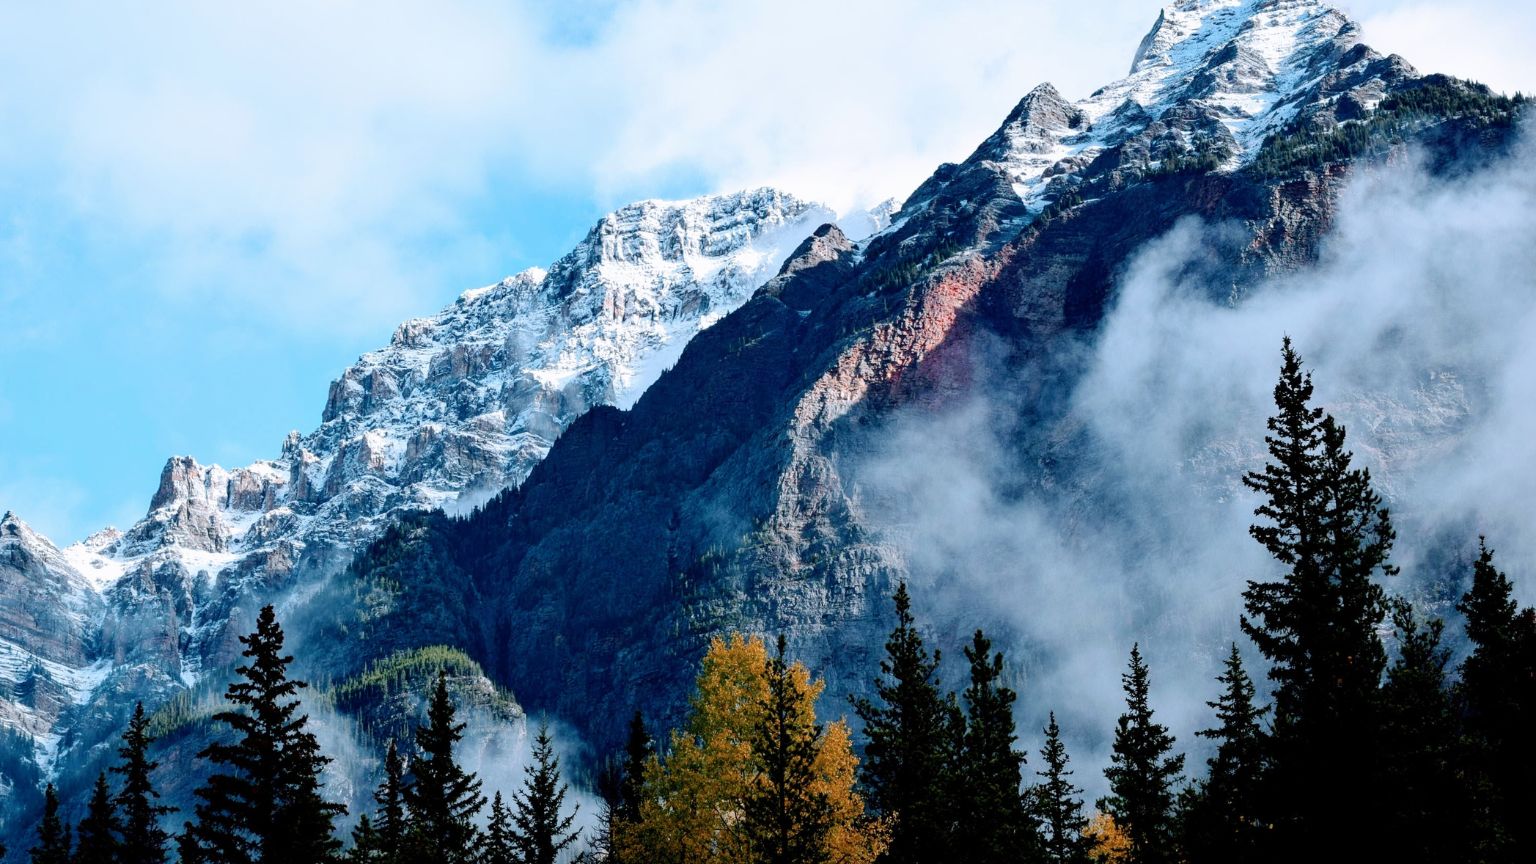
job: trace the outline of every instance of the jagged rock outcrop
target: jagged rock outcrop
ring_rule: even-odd
[[[50,761],[56,756],[59,739],[52,733],[59,720],[88,698],[105,667],[95,661],[94,625],[103,611],[103,600],[93,585],[74,569],[59,549],[9,512],[0,517],[0,630],[0,727],[36,738],[43,759]]]

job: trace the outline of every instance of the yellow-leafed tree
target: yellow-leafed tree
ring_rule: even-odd
[[[714,639],[702,663],[687,725],[671,734],[667,753],[653,758],[646,768],[639,822],[621,827],[616,840],[625,860],[675,864],[757,864],[759,859],[746,829],[745,803],[764,782],[761,761],[753,749],[754,733],[764,721],[769,693],[769,657],[762,638],[737,636]],[[870,864],[884,847],[882,827],[865,821],[863,800],[853,790],[856,767],[847,726],[840,721],[823,727],[815,754],[815,780],[810,793],[824,798],[832,819],[824,838],[828,864]],[[797,710],[814,725],[814,704],[823,687],[801,663],[794,663],[789,672],[797,699]]]
[[[1124,864],[1130,860],[1131,848],[1131,839],[1124,829],[1118,825],[1110,814],[1102,812],[1096,812],[1082,832],[1089,842],[1089,853],[1092,860],[1098,864]]]

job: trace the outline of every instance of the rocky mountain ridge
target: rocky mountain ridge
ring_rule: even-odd
[[[678,202],[644,201],[621,208],[598,222],[579,245],[546,270],[533,269],[466,293],[437,315],[403,322],[385,348],[365,354],[331,385],[319,427],[307,435],[289,434],[277,458],[230,470],[182,455],[168,459],[146,516],[123,532],[108,528],[61,550],[7,513],[0,653],[0,728],[18,736],[9,746],[37,777],[57,769],[61,751],[84,760],[138,698],[152,705],[225,671],[257,606],[273,599],[297,600],[320,587],[401,512],[430,508],[466,509],[525,476],[567,425],[595,404],[628,405],[671,363],[691,336],[740,305],[812,228],[837,217],[832,211],[772,188]]]
[[[866,688],[886,631],[885,600],[895,581],[910,579],[924,592],[945,574],[914,566],[889,515],[905,494],[872,482],[866,466],[891,457],[888,444],[903,423],[940,421],[979,401],[994,406],[989,424],[915,459],[942,459],[979,431],[1008,443],[992,468],[1011,496],[1037,498],[1085,523],[1117,514],[1112,465],[1098,464],[1072,401],[1095,339],[1134,256],[1191,218],[1218,226],[1189,290],[1216,304],[1239,305],[1253,286],[1317,263],[1353,164],[1399,151],[1409,140],[1433,154],[1478,162],[1508,145],[1519,105],[1464,82],[1417,74],[1405,61],[1370,51],[1340,12],[1313,0],[1184,0],[1164,10],[1126,78],[1073,105],[1045,86],[1033,90],[966,162],[943,165],[905,201],[893,226],[858,243],[825,226],[743,307],[691,341],[679,361],[627,411],[599,408],[578,419],[523,483],[462,522],[428,514],[408,521],[349,570],[371,615],[335,621],[327,632],[355,639],[325,662],[343,664],[411,627],[418,638],[461,645],[531,708],[577,719],[596,742],[615,743],[632,708],[673,721],[688,691],[688,672],[711,636],[730,630],[787,634],[795,654],[826,675],[831,705]],[[441,598],[473,597],[461,607]]]

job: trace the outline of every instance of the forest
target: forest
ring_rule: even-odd
[[[1261,501],[1249,533],[1275,560],[1273,579],[1246,583],[1240,629],[1266,668],[1250,673],[1242,646],[1232,644],[1211,687],[1206,764],[1191,766],[1152,708],[1155,678],[1138,645],[1126,646],[1123,713],[1115,720],[1106,796],[1086,801],[1053,714],[1038,753],[1021,752],[1006,657],[980,629],[961,649],[969,675],[957,692],[940,681],[941,649],[928,644],[904,583],[893,592],[893,623],[870,694],[847,705],[855,721],[821,719],[823,682],[787,654],[785,639],[735,633],[714,639],[701,661],[686,721],[677,729],[652,731],[637,711],[624,749],[600,761],[594,780],[602,811],[581,824],[551,731],[540,724],[518,792],[490,797],[456,754],[465,728],[440,668],[423,723],[390,735],[373,807],[344,838],[336,825],[347,809],[326,792],[327,757],[313,731],[273,607],[263,609],[212,725],[222,730],[198,755],[211,771],[191,812],[173,813],[155,789],[154,729],[141,704],[122,736],[116,765],[98,776],[79,821],[66,820],[52,785],[30,854],[31,864],[553,864],[570,861],[621,864],[1002,864],[1153,864],[1327,860],[1511,862],[1536,860],[1530,781],[1536,774],[1536,610],[1522,607],[1484,539],[1457,607],[1468,651],[1454,666],[1443,620],[1426,617],[1382,586],[1393,574],[1393,521],[1366,468],[1356,466],[1342,425],[1314,403],[1311,376],[1287,339],[1266,434],[1267,463],[1242,479]]]

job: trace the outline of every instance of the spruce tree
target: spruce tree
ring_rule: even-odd
[[[893,822],[889,845],[880,861],[892,864],[923,864],[944,859],[953,853],[952,771],[959,720],[957,704],[941,695],[938,668],[941,656],[937,650],[930,656],[916,627],[906,586],[901,584],[894,596],[897,624],[886,643],[886,657],[880,662],[881,675],[874,685],[877,699],[855,698],[852,703],[863,724],[867,741],[861,773],[870,805]]]
[[[30,851],[31,864],[70,864],[71,852],[71,843],[70,830],[61,818],[59,812],[60,804],[55,787],[50,783],[45,788],[44,811],[37,829],[38,841]]]
[[[482,847],[481,864],[521,864],[520,850],[516,843],[515,830],[511,813],[506,806],[499,790],[494,795]]]
[[[1206,703],[1217,712],[1218,727],[1200,731],[1196,735],[1217,741],[1217,750],[1207,761],[1207,779],[1187,795],[1184,808],[1184,846],[1190,863],[1235,864],[1257,860],[1264,832],[1259,803],[1260,785],[1263,777],[1266,737],[1260,721],[1268,709],[1255,705],[1255,686],[1244,668],[1238,646],[1233,643],[1222,674],[1216,679],[1224,688],[1217,701]]]
[[[406,787],[405,798],[410,820],[409,859],[414,864],[472,864],[478,856],[479,836],[473,820],[486,804],[481,782],[473,773],[464,771],[455,761],[454,746],[462,739],[464,724],[455,722],[456,710],[448,692],[446,671],[440,671],[428,713],[428,724],[417,728],[415,738],[418,755],[411,765],[412,782]]]
[[[183,830],[176,835],[176,842],[179,864],[206,864],[209,858],[197,838],[194,826],[191,821],[184,821]]]
[[[640,819],[640,804],[644,797],[645,772],[647,763],[654,753],[654,743],[645,725],[642,713],[637,709],[631,720],[625,748],[625,755],[619,795],[618,814],[621,819],[632,824]]]
[[[591,840],[589,857],[612,864],[625,864],[625,845],[617,838],[640,823],[646,765],[653,753],[652,741],[641,712],[637,709],[632,716],[624,750],[609,761],[599,776],[599,790],[604,803],[597,836]]]
[[[408,818],[406,810],[406,785],[404,764],[393,738],[388,744],[384,765],[386,774],[372,797],[378,806],[372,826],[373,837],[377,858],[384,864],[399,864],[405,854],[408,831]]]
[[[76,846],[72,864],[116,864],[118,860],[119,845],[117,837],[120,827],[105,773],[98,773],[86,815],[78,825],[76,833]]]
[[[1275,717],[1263,798],[1267,821],[1274,827],[1265,848],[1278,859],[1293,860],[1317,850],[1320,837],[1340,837],[1333,849],[1351,857],[1371,854],[1371,838],[1356,829],[1362,819],[1372,822],[1375,799],[1365,791],[1378,778],[1379,686],[1386,656],[1376,629],[1387,611],[1384,591],[1373,579],[1397,572],[1388,561],[1395,532],[1365,469],[1353,469],[1343,427],[1311,404],[1312,380],[1286,338],[1280,379],[1275,389],[1276,414],[1269,419],[1266,440],[1271,459],[1262,471],[1246,474],[1243,482],[1264,497],[1250,532],[1285,570],[1279,580],[1247,583],[1242,627],[1271,664]]]
[[[533,764],[525,766],[525,777],[522,789],[514,795],[513,832],[514,845],[518,851],[520,864],[554,864],[561,852],[578,840],[580,830],[571,831],[577,808],[568,815],[564,814],[564,801],[568,788],[561,778],[558,758],[555,754],[547,725],[541,724],[532,750]]]
[[[213,742],[200,753],[216,767],[206,784],[197,791],[196,818],[178,844],[185,860],[210,861],[222,864],[311,864],[334,859],[342,845],[333,835],[333,819],[346,811],[343,806],[323,800],[320,773],[329,760],[321,754],[306,715],[299,714],[298,691],[308,685],[286,675],[293,656],[283,654],[284,637],[271,605],[261,609],[255,632],[241,638],[247,662],[236,669],[237,679],[228,686],[225,699],[232,707],[213,716],[235,733],[235,743]]]
[[[1388,672],[1382,695],[1384,720],[1382,750],[1384,757],[1382,793],[1385,799],[1387,820],[1383,831],[1382,853],[1393,861],[1431,864],[1458,859],[1471,847],[1475,839],[1468,829],[1469,801],[1464,797],[1458,748],[1459,730],[1444,679],[1450,653],[1441,647],[1442,623],[1438,618],[1422,625],[1406,600],[1394,603],[1393,619],[1400,655]]]
[[[1480,537],[1478,560],[1474,563],[1472,585],[1456,607],[1464,617],[1466,634],[1474,649],[1461,666],[1455,698],[1465,719],[1465,759],[1476,806],[1474,816],[1480,856],[1489,861],[1528,860],[1536,851],[1529,818],[1536,797],[1530,793],[1530,778],[1536,775],[1536,743],[1530,731],[1536,724],[1536,626],[1528,609],[1522,613],[1513,598],[1513,587],[1508,577],[1494,566],[1494,553]]]
[[[1128,672],[1121,676],[1128,709],[1119,719],[1112,748],[1111,765],[1104,771],[1112,793],[1098,804],[1130,838],[1129,864],[1156,864],[1177,861],[1174,803],[1175,787],[1181,775],[1184,756],[1171,754],[1175,740],[1164,725],[1156,723],[1149,701],[1149,672],[1141,657],[1138,644],[1132,647]]]
[[[776,654],[766,664],[767,693],[762,705],[762,713],[749,742],[761,775],[744,802],[745,827],[755,861],[765,864],[820,864],[828,860],[827,837],[833,826],[832,804],[826,794],[817,789],[816,765],[824,730],[804,709],[794,674],[786,658],[786,639],[779,635]]]
[[[961,858],[979,864],[999,864],[1038,859],[1040,851],[1021,790],[1024,753],[1014,748],[1017,738],[1013,713],[1016,692],[1001,683],[1004,667],[1003,653],[993,653],[990,641],[979,628],[964,651],[970,667],[970,682],[962,697],[966,710],[956,805],[960,823],[956,837]]]
[[[352,845],[345,857],[348,864],[379,864],[382,860],[377,833],[368,815],[362,814],[352,833]]]
[[[152,783],[152,772],[159,766],[146,755],[152,739],[148,736],[148,720],[141,702],[136,704],[118,751],[121,762],[110,770],[122,777],[122,784],[115,801],[121,824],[121,841],[118,854],[121,864],[164,864],[167,856],[166,845],[171,836],[159,826],[160,816],[175,812],[175,808],[158,804],[159,794]]]
[[[1035,772],[1043,780],[1032,787],[1029,797],[1030,809],[1041,838],[1042,860],[1048,864],[1088,864],[1088,842],[1083,833],[1089,822],[1083,813],[1082,790],[1071,782],[1072,771],[1068,769],[1069,759],[1055,716],[1052,711],[1045,732],[1045,742],[1040,751],[1045,770]]]

